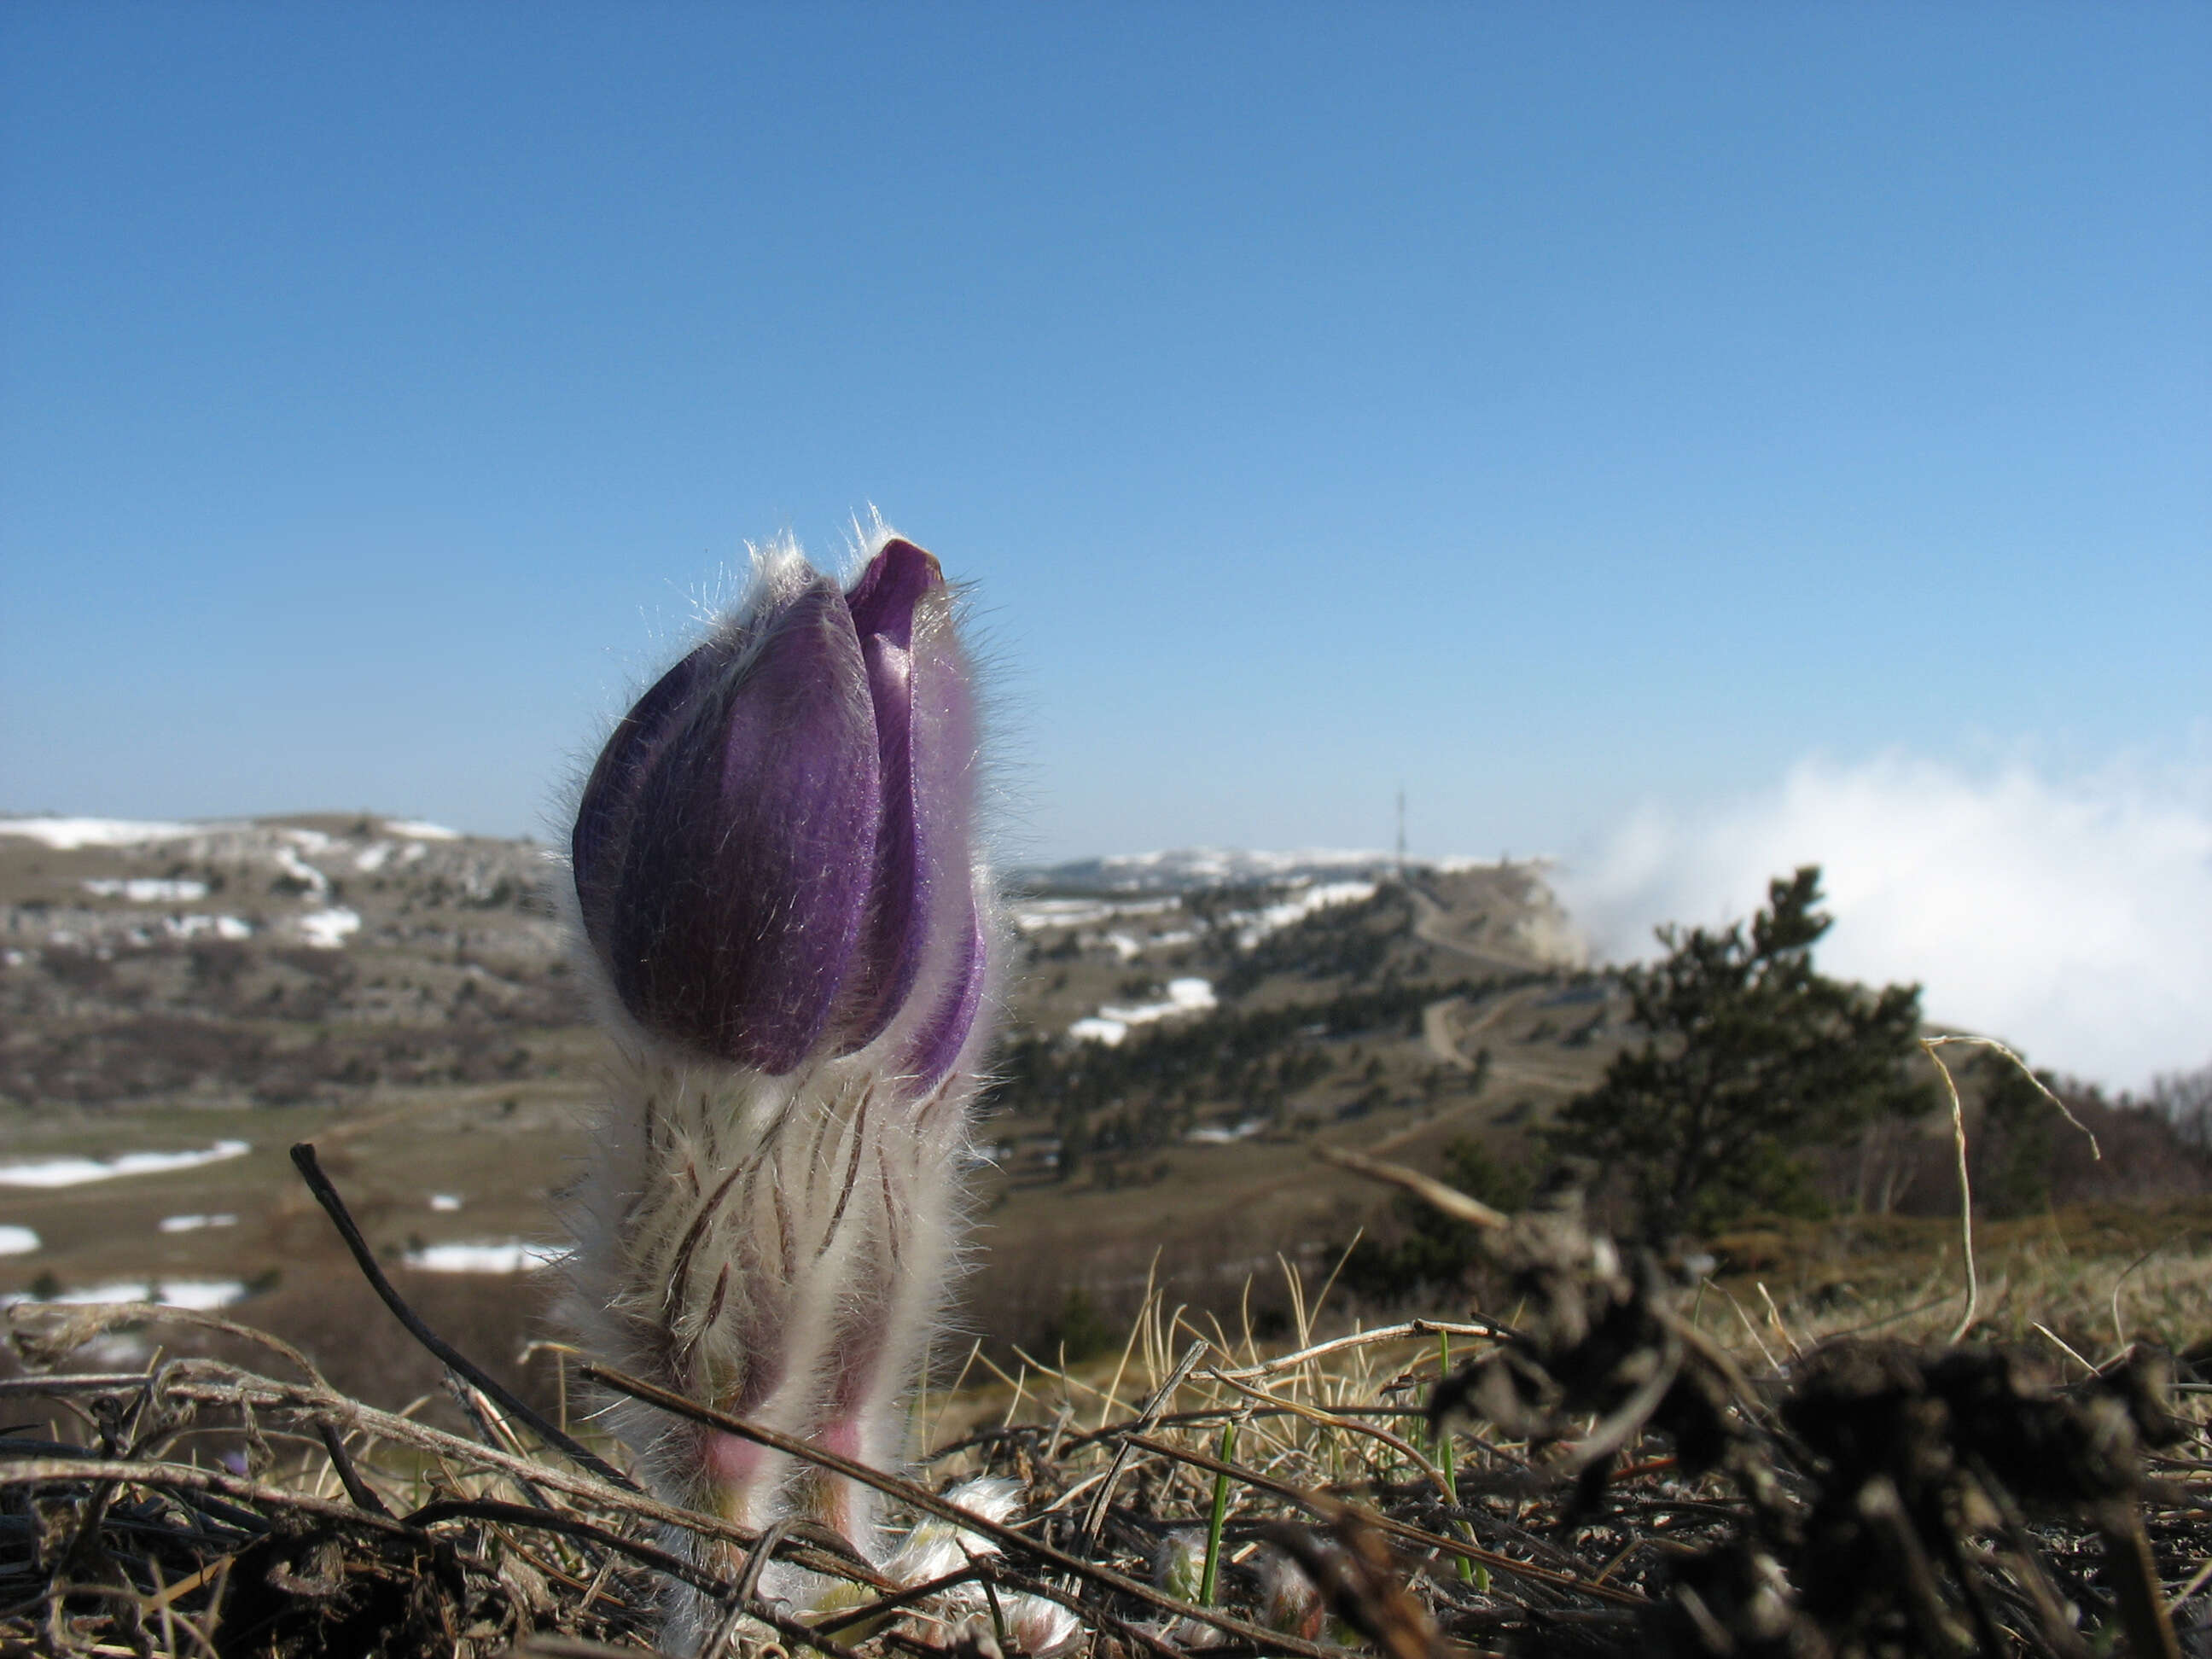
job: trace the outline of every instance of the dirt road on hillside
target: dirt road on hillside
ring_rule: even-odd
[[[1491,1005],[1462,1034],[1454,1036],[1451,1016],[1468,1005],[1468,999],[1457,996],[1443,998],[1425,1006],[1423,1011],[1422,1034],[1425,1043],[1433,1055],[1461,1070],[1474,1070],[1474,1060],[1466,1053],[1465,1042],[1488,1030],[1507,1012],[1526,1002],[1540,987],[1529,987],[1505,994]]]
[[[1494,972],[1525,973],[1550,966],[1534,951],[1514,953],[1481,947],[1452,937],[1445,931],[1451,914],[1415,884],[1409,882],[1405,889],[1415,915],[1412,929],[1416,938],[1438,950],[1448,951],[1478,967]],[[1423,1009],[1422,1034],[1425,1045],[1437,1059],[1459,1069],[1472,1070],[1474,1062],[1466,1045],[1514,1009],[1522,1006],[1547,988],[1527,987],[1504,994],[1486,1009],[1475,1023],[1454,1036],[1451,1016],[1467,1000],[1457,997],[1440,999]],[[1571,1091],[1585,1086],[1584,1079],[1501,1055],[1492,1050],[1491,1076],[1500,1082]]]

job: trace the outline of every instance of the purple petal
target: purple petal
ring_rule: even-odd
[[[763,636],[697,699],[686,723],[665,739],[637,790],[616,904],[609,912],[607,962],[617,994],[641,1024],[721,1057],[778,1075],[795,1068],[819,1041],[834,1006],[867,907],[880,807],[880,767],[866,667],[843,598],[825,581],[807,589],[763,624]]]
[[[876,864],[871,900],[841,1014],[840,1053],[850,1053],[875,1040],[891,1023],[911,995],[927,945],[933,870],[924,837],[929,830],[917,801],[914,712],[914,642],[918,609],[925,621],[945,609],[944,584],[937,560],[912,543],[893,538],[876,554],[847,598],[866,662],[878,736],[884,813],[876,836]]]
[[[902,650],[910,647],[915,611],[925,595],[944,586],[940,566],[933,556],[903,538],[891,538],[878,551],[846,598],[856,632],[864,642],[872,635],[883,637]]]
[[[991,942],[975,908],[975,793],[978,785],[978,738],[972,677],[952,629],[950,606],[937,606],[914,634],[914,804],[922,830],[917,842],[925,853],[931,953],[916,998],[927,998],[907,1041],[907,1066],[917,1096],[936,1087],[957,1061],[982,1006]]]
[[[952,1069],[978,1018],[988,973],[988,939],[975,915],[971,894],[969,902],[969,921],[955,970],[944,980],[937,1004],[912,1034],[903,1067],[914,1097],[918,1098],[934,1088]]]
[[[689,712],[690,701],[735,647],[732,640],[717,639],[698,647],[671,668],[643,695],[611,734],[584,788],[572,836],[572,865],[584,926],[592,943],[605,955],[608,949],[609,907],[614,902],[638,787],[671,732]]]
[[[928,955],[913,1000],[921,1002],[917,1020],[906,1036],[906,1066],[917,1096],[934,1087],[957,1062],[977,1018],[989,974],[989,935],[981,926],[976,905],[974,847],[979,744],[970,672],[953,633],[949,607],[939,606],[919,619],[912,643],[914,786],[927,921]]]

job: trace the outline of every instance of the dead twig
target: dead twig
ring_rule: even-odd
[[[532,1429],[547,1444],[556,1448],[574,1462],[608,1483],[637,1491],[636,1484],[550,1423],[434,1332],[410,1309],[386,1277],[339,1194],[319,1166],[313,1143],[301,1142],[290,1148],[291,1160],[318,1202],[325,1209],[371,1288],[415,1339],[447,1366]]]
[[[1316,1157],[1366,1177],[1402,1188],[1452,1218],[1486,1230],[1501,1230],[1510,1224],[1511,1217],[1431,1177],[1402,1165],[1371,1158],[1351,1150],[1326,1144],[1316,1144],[1313,1150]]]

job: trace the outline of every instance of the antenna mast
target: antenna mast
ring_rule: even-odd
[[[1406,814],[1406,796],[1402,783],[1396,792],[1396,823],[1395,860],[1397,875],[1401,884],[1405,878],[1407,858]]]

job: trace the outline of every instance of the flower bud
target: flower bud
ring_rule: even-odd
[[[1206,1552],[1206,1532],[1197,1528],[1180,1528],[1167,1533],[1158,1542],[1154,1562],[1154,1578],[1160,1588],[1169,1595],[1186,1602],[1200,1602]]]
[[[902,1054],[917,1093],[945,1075],[975,1021],[984,974],[971,851],[975,734],[966,667],[953,636],[949,596],[934,558],[910,543],[891,538],[872,556],[850,594],[792,562],[765,573],[751,605],[663,675],[616,728],[586,784],[572,842],[580,919],[622,1007],[646,1030],[697,1053],[781,1077],[812,1056],[854,1053],[905,1018]]]
[[[610,1098],[577,1200],[570,1316],[612,1363],[721,1410],[884,1468],[900,1453],[899,1401],[911,1385],[956,1261],[954,1217],[993,981],[997,927],[975,844],[979,725],[953,602],[935,559],[913,544],[881,533],[856,580],[844,591],[787,549],[763,558],[745,602],[641,696],[609,738],[583,788],[572,839],[577,921],[617,1042]],[[660,1495],[756,1527],[800,1510],[878,1553],[872,1492],[801,1468],[757,1445],[619,1406],[609,1416]],[[681,1599],[665,1639],[680,1650],[703,1613]],[[672,1533],[671,1547],[717,1550]]]

